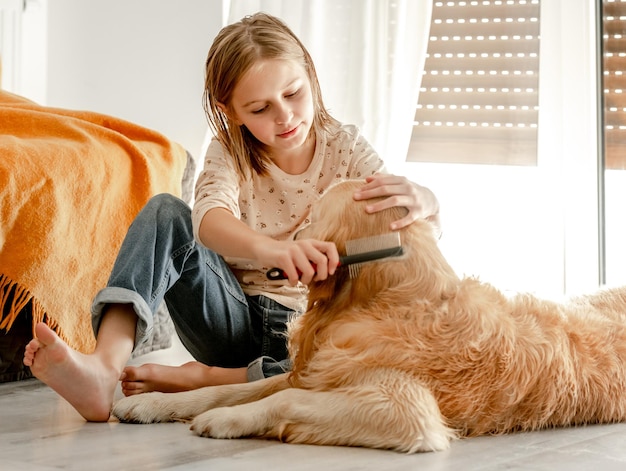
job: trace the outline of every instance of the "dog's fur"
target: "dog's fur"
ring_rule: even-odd
[[[220,438],[263,436],[294,443],[363,446],[410,452],[444,450],[452,438],[572,425],[621,421],[626,417],[626,288],[607,290],[560,304],[526,295],[507,297],[492,286],[472,278],[459,279],[441,253],[429,222],[417,221],[400,231],[405,256],[363,265],[358,275],[351,280],[346,270],[310,286],[309,310],[289,326],[289,347],[294,366],[291,373],[248,384],[212,387],[176,394],[148,393],[125,398],[115,404],[112,413],[123,421],[152,422],[193,419],[192,428],[198,435]],[[363,202],[354,202],[352,195],[359,182],[347,182],[334,187],[313,209],[312,224],[303,236],[335,242],[341,254],[346,240],[380,234],[403,215],[400,207],[367,216]]]

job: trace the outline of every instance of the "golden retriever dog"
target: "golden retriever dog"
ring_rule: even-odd
[[[191,419],[191,429],[198,435],[217,438],[266,437],[293,443],[358,446],[388,449],[409,453],[447,449],[453,438],[625,420],[626,416],[626,288],[607,290],[561,303],[538,299],[531,295],[506,296],[492,286],[469,277],[459,278],[439,250],[432,226],[422,219],[399,231],[405,255],[363,264],[355,277],[343,269],[329,279],[311,284],[308,310],[289,326],[289,349],[294,368],[290,373],[247,384],[211,387],[180,393],[149,393],[124,398],[114,405],[113,414],[123,421],[144,423]],[[400,207],[367,216],[363,202],[353,201],[352,194],[361,182],[345,182],[334,187],[313,207],[312,223],[301,236],[333,241],[343,254],[345,241],[380,234],[404,213]]]

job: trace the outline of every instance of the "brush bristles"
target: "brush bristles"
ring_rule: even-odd
[[[353,255],[359,253],[375,251],[380,250],[400,247],[401,245],[400,232],[390,232],[385,234],[346,241],[345,245],[346,255]],[[348,266],[349,272],[349,277],[352,279],[356,277],[360,271],[362,264],[371,262],[366,262],[362,263],[352,264]]]

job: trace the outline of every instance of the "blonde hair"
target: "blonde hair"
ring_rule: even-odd
[[[242,179],[249,178],[251,170],[260,175],[266,175],[269,158],[267,150],[263,144],[255,138],[245,126],[239,126],[229,118],[230,113],[225,113],[219,107],[219,103],[229,108],[233,91],[241,77],[259,60],[266,59],[294,60],[303,66],[310,82],[314,106],[314,118],[311,130],[312,135],[327,131],[335,121],[323,105],[320,86],[312,59],[305,47],[287,25],[277,18],[263,13],[257,13],[225,27],[217,35],[209,51],[205,66],[205,87],[203,97],[203,105],[210,126],[216,137],[228,153],[233,157],[237,171]]]

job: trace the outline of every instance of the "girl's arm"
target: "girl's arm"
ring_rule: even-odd
[[[199,229],[199,237],[203,245],[223,256],[230,256],[255,260],[268,267],[277,267],[282,269],[288,277],[289,283],[294,286],[298,281],[307,284],[314,280],[323,280],[334,273],[339,262],[339,256],[335,245],[331,242],[325,242],[311,239],[279,241],[258,233],[237,218],[227,209],[215,208],[208,211],[202,219]],[[312,263],[317,266],[317,271],[313,268]]]

